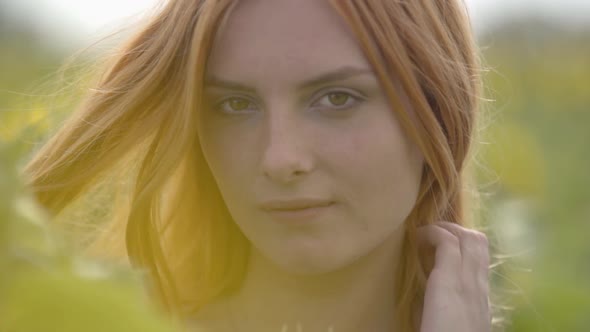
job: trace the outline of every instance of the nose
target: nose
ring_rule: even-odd
[[[287,116],[271,116],[267,123],[267,134],[261,164],[262,171],[267,178],[276,183],[283,184],[291,183],[300,180],[310,173],[314,166],[312,153],[308,149],[307,141],[309,140],[301,125],[296,122],[294,118]]]

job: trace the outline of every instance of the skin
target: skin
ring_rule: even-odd
[[[235,222],[253,245],[244,286],[230,297],[221,299],[204,308],[195,319],[198,325],[213,331],[249,331],[297,331],[299,325],[303,331],[366,331],[398,331],[391,314],[395,308],[394,275],[400,257],[405,220],[416,202],[424,159],[419,150],[404,134],[382,91],[379,83],[350,29],[325,1],[251,0],[238,2],[226,24],[216,37],[207,67],[206,106],[200,113],[199,137],[203,153]],[[269,199],[291,199],[310,197],[330,200],[334,204],[307,218],[285,220],[261,209],[258,204]],[[320,84],[305,84],[329,77]],[[439,291],[435,297],[447,296]]]
[[[467,229],[455,223],[444,221],[440,221],[430,225],[419,227],[417,241],[423,253],[422,258],[422,263],[428,276],[425,293],[424,303],[419,324],[421,332],[445,332],[458,331],[462,332],[479,331],[487,332],[491,331],[491,314],[488,297],[489,291],[489,256],[488,241],[486,235],[478,231]]]

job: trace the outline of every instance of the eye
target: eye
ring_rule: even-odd
[[[359,102],[361,98],[355,96],[350,93],[342,91],[333,91],[335,92],[330,92],[321,97],[313,106],[319,106],[323,108],[327,108],[344,109],[352,106]]]
[[[247,99],[239,97],[231,97],[223,100],[215,104],[214,107],[216,110],[220,110],[226,113],[234,113],[243,112],[255,109],[255,104]]]

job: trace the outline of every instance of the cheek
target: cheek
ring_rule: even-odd
[[[244,172],[247,172],[247,167],[248,163],[243,159],[247,157],[243,152],[248,149],[243,147],[243,144],[235,144],[235,137],[219,130],[214,130],[215,126],[210,125],[209,128],[205,128],[199,136],[203,154],[209,168],[225,201],[241,201],[238,199],[233,199],[238,189],[244,187],[244,182],[248,178]],[[235,167],[239,165],[242,167]]]
[[[328,156],[333,155],[331,166],[337,175],[336,181],[341,182],[342,190],[356,217],[370,224],[379,225],[383,223],[392,223],[399,224],[403,222],[414,205],[418,192],[421,175],[421,162],[416,157],[405,138],[396,124],[385,121],[379,121],[371,124],[363,129],[349,131],[338,140],[338,144],[325,148],[324,155]]]
[[[200,136],[204,156],[208,163],[213,173],[216,177],[229,178],[239,178],[239,173],[247,170],[250,162],[247,158],[253,154],[247,152],[251,150],[251,135],[247,135],[241,134],[239,130],[228,130],[222,126],[217,124],[212,120],[210,125],[204,128]],[[240,168],[235,166],[240,164]]]

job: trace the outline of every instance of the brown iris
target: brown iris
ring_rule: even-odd
[[[242,110],[247,109],[250,103],[250,102],[244,99],[238,98],[231,98],[228,102],[231,109],[234,110]]]
[[[345,104],[348,100],[349,99],[349,95],[344,93],[330,93],[328,96],[330,103],[336,106],[341,106]]]

